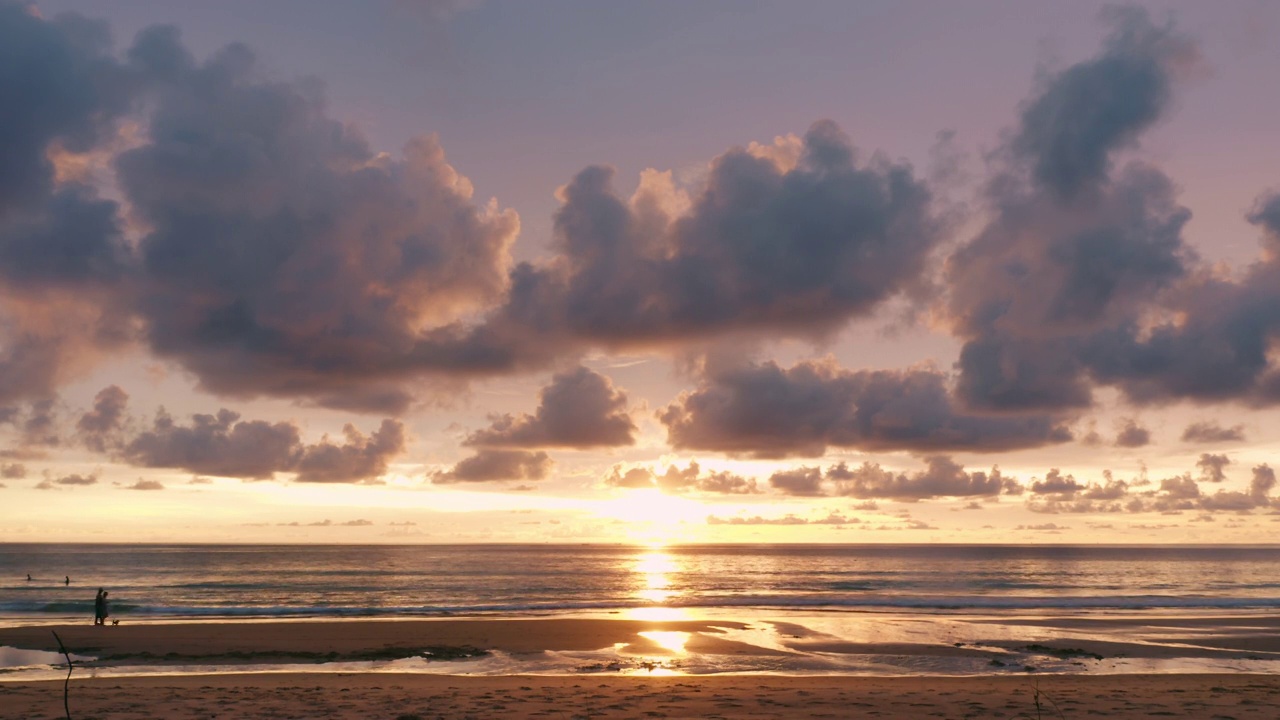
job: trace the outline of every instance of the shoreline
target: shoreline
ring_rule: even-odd
[[[1254,652],[1280,655],[1280,617],[1274,615],[1147,617],[945,617],[735,613],[736,617],[672,620],[598,617],[296,620],[247,622],[150,622],[101,627],[88,624],[0,627],[0,646],[56,651],[55,629],[72,652],[93,655],[99,661],[76,665],[67,690],[73,716],[120,719],[307,718],[414,720],[503,717],[518,720],[613,718],[880,718],[1009,718],[1174,716],[1202,720],[1270,720],[1280,702],[1280,660],[1249,661]],[[0,674],[0,717],[51,720],[63,717],[64,666]],[[423,648],[476,653],[422,657]]]
[[[846,613],[837,615],[734,612],[724,617],[677,618],[577,617],[484,617],[412,619],[379,619],[127,622],[119,626],[31,625],[0,627],[0,648],[45,652],[44,659],[10,660],[10,665],[51,666],[63,663],[52,632],[56,631],[72,654],[93,659],[79,664],[88,672],[115,677],[181,672],[204,675],[245,670],[309,672],[404,672],[472,676],[654,674],[697,676],[744,674],[835,676],[916,676],[1180,674],[1280,672],[1280,616],[1270,614],[1151,616],[921,616],[917,614]],[[42,676],[38,667],[0,672],[0,685]]]

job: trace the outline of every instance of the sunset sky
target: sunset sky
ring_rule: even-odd
[[[1269,542],[1280,523],[1280,134],[1280,6],[1272,2],[646,2],[53,0],[0,3],[0,541],[489,542]]]

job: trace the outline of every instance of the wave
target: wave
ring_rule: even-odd
[[[659,607],[701,609],[729,608],[792,609],[951,611],[1024,610],[1280,609],[1280,597],[1223,597],[1154,595],[1095,596],[942,595],[833,597],[829,595],[739,595],[692,598],[674,598],[662,604],[625,600],[578,601],[572,600],[512,603],[396,606],[164,605],[122,604],[112,605],[113,616],[241,618],[256,617],[343,617],[418,616],[435,617],[451,615],[589,612]],[[45,616],[91,615],[93,602],[53,602],[15,601],[0,603],[0,615]]]

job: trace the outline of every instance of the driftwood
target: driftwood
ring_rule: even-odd
[[[70,655],[65,646],[56,632],[52,631],[61,651],[67,657],[68,670],[68,674],[64,682],[64,708],[67,720],[72,720],[71,714],[69,708],[69,682],[73,669],[74,665]]]

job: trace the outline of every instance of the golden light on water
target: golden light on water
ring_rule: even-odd
[[[676,654],[682,654],[686,652],[685,647],[692,635],[690,632],[672,631],[643,631],[638,634],[664,649]]]
[[[660,604],[680,595],[679,591],[671,588],[672,583],[670,575],[680,570],[675,557],[658,549],[639,554],[634,567],[636,589],[635,594],[639,598],[652,603]]]

